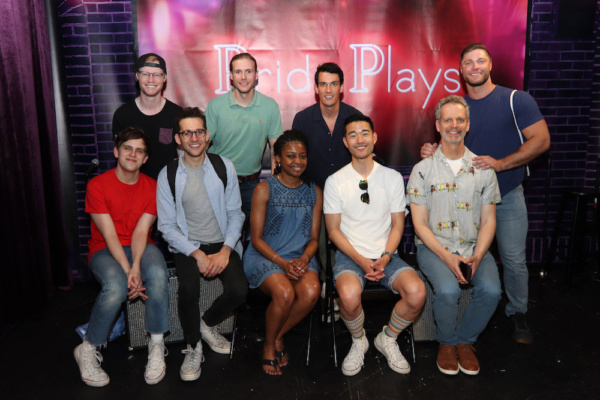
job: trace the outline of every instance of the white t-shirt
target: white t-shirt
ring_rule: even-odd
[[[454,176],[456,176],[462,166],[463,162],[462,158],[457,159],[455,160],[451,160],[447,158],[445,158],[445,160],[448,164],[453,172]]]
[[[340,230],[358,253],[367,258],[372,259],[378,259],[384,251],[391,228],[391,213],[406,212],[404,179],[401,174],[394,170],[383,166],[375,162],[374,167],[367,179],[370,205],[361,201],[361,195],[365,192],[359,188],[359,182],[364,178],[353,168],[351,163],[347,165],[328,178],[325,184],[323,214],[341,214],[341,221]]]

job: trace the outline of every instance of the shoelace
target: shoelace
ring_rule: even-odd
[[[398,342],[394,341],[389,343],[386,346],[386,350],[390,357],[392,363],[399,366],[402,364],[406,363],[406,359],[402,354],[399,349]],[[390,350],[388,350],[388,346],[393,346],[394,349]]]
[[[84,347],[83,351],[81,355],[81,364],[85,371],[83,374],[88,376],[93,379],[93,377],[101,375],[105,372],[100,368],[100,364],[103,360],[101,353],[95,348],[89,350]]]
[[[361,362],[364,358],[364,354],[362,350],[362,346],[359,343],[353,342],[349,354],[351,354],[350,361],[357,362]]]
[[[210,328],[210,332],[213,339],[216,343],[217,345],[221,347],[225,345],[226,341],[226,340],[218,331],[218,330],[217,326]]]
[[[186,355],[190,355],[190,362],[194,364],[198,363],[197,359],[200,354],[196,349],[188,348],[185,349],[181,352]],[[205,361],[204,355],[201,356],[200,363],[201,363]]]
[[[148,363],[150,369],[155,369],[159,368],[161,360],[163,362],[163,356],[168,356],[168,351],[162,342],[161,343],[153,344],[149,352]]]
[[[84,359],[83,364],[88,370],[95,373],[99,373],[100,364],[103,360],[102,354],[96,349],[92,351],[84,351],[83,354]],[[91,358],[91,360],[88,359]]]
[[[400,360],[401,358],[397,356],[402,356],[398,345],[396,341],[395,340],[393,341],[388,341],[388,342],[385,346],[385,350],[395,359]],[[390,350],[388,349],[391,345],[392,349]],[[393,351],[395,347],[397,351]]]

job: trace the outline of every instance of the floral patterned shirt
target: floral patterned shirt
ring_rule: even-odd
[[[473,166],[473,159],[476,155],[465,147],[465,152],[462,158],[462,166],[456,176],[452,171],[441,148],[437,149],[433,156],[421,161],[413,168],[407,187],[407,198],[409,203],[427,205],[429,226],[439,242],[449,251],[467,257],[471,256],[476,244],[481,221],[481,209],[483,204],[495,204],[501,201],[500,193],[495,172],[491,169],[485,170],[478,169]],[[416,244],[422,244],[421,240],[416,236]]]

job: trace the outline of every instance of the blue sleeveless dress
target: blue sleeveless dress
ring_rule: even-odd
[[[289,188],[283,184],[273,175],[266,180],[269,187],[269,200],[267,206],[263,238],[268,245],[281,257],[287,260],[300,258],[310,237],[313,210],[316,202],[316,189],[314,184],[303,184],[296,188]],[[278,265],[262,256],[250,243],[243,257],[244,271],[251,288],[258,288],[266,278],[274,273],[286,273]],[[319,273],[319,268],[317,257],[313,257],[308,265],[309,270]]]

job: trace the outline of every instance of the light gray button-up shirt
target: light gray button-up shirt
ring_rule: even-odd
[[[407,187],[407,198],[409,203],[427,205],[429,227],[439,242],[448,250],[453,253],[457,252],[464,257],[470,257],[473,253],[476,244],[481,221],[481,209],[483,204],[495,204],[501,201],[500,193],[495,172],[491,169],[485,170],[478,169],[473,166],[473,159],[476,155],[465,147],[465,152],[462,158],[462,166],[456,177],[439,147],[432,157],[422,160],[413,169]],[[417,236],[416,243],[423,244]]]

